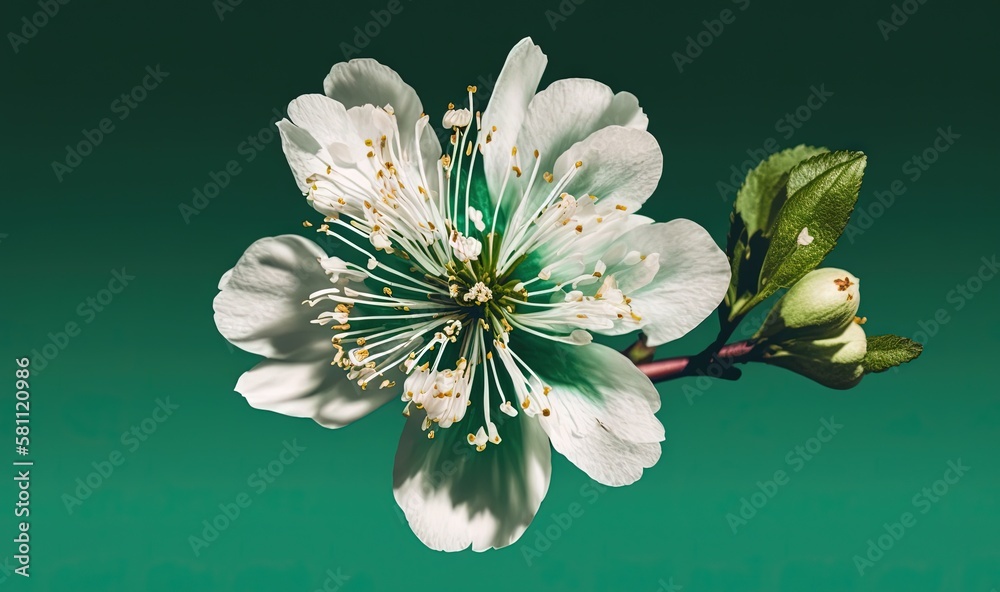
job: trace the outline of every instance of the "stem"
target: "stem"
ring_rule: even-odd
[[[749,340],[726,345],[713,352],[711,348],[697,355],[671,358],[636,365],[642,371],[654,382],[659,382],[688,376],[703,375],[733,380],[739,378],[741,372],[733,365],[748,362],[755,354],[755,343]]]

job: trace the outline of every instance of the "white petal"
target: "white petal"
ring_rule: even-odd
[[[235,390],[243,395],[252,407],[295,417],[308,417],[327,428],[338,428],[347,425],[371,412],[398,395],[398,389],[380,389],[373,384],[363,391],[355,381],[350,380],[342,369],[330,365],[333,351],[329,356],[314,354],[304,359],[265,360],[241,376]]]
[[[648,125],[648,118],[638,103],[638,99],[632,94],[624,91],[616,93],[606,114],[607,121],[614,121],[618,125],[635,129],[646,130]]]
[[[548,342],[533,349],[544,347],[545,355],[533,367],[552,389],[542,403],[550,409],[549,416],[537,416],[554,448],[594,479],[607,485],[618,486],[630,484],[640,477],[644,468],[650,468],[660,457],[660,443],[664,438],[664,429],[653,413],[659,408],[659,395],[650,380],[625,357],[611,348],[596,344],[577,346]]]
[[[553,172],[558,159],[575,144],[582,141],[595,132],[609,126],[645,125],[645,119],[637,117],[636,112],[627,109],[631,102],[638,111],[638,106],[632,95],[617,100],[610,88],[599,82],[587,79],[566,79],[557,81],[535,95],[530,104],[517,140],[518,149],[527,155],[539,150],[541,171]],[[520,183],[527,184],[527,178],[522,176]]]
[[[647,334],[649,346],[656,346],[681,337],[696,327],[715,310],[727,291],[731,274],[728,259],[705,229],[690,220],[679,219],[666,223],[649,225],[634,229],[624,240],[630,248],[645,253],[659,253],[659,268],[653,279],[645,286],[631,294],[633,309],[642,317],[643,331]]]
[[[515,143],[529,104],[536,91],[547,62],[547,56],[528,38],[523,38],[510,52],[497,80],[482,119],[484,134],[496,126],[497,130],[489,144],[485,145],[483,153],[485,173],[491,194],[495,197],[498,193],[508,166],[511,150]]]
[[[479,452],[464,439],[471,430],[467,422],[436,430],[436,437],[430,440],[420,428],[420,420],[415,415],[407,420],[396,455],[393,477],[395,499],[403,511],[412,530],[425,545],[435,550],[458,551],[471,547],[476,551],[505,547],[518,540],[533,519],[548,488],[551,470],[551,453],[548,440],[537,421],[523,417],[500,422],[503,442]]]
[[[293,234],[260,239],[252,244],[220,283],[220,292],[214,300],[215,322],[221,334],[233,344],[249,352],[272,358],[284,358],[305,352],[329,351],[329,334],[309,322],[318,313],[302,303],[312,292],[332,286],[318,259],[326,256],[322,249],[311,241]]]
[[[405,138],[408,131],[409,137],[413,137],[413,127],[423,111],[422,105],[414,89],[403,81],[399,74],[390,68],[370,58],[361,58],[335,64],[324,80],[324,91],[327,96],[348,108],[370,104],[382,108],[390,104],[399,123],[400,130]]]
[[[427,173],[431,178],[427,180],[436,184],[436,176],[431,174],[433,164],[441,154],[440,142],[429,125],[417,125],[423,112],[421,101],[413,88],[402,80],[398,73],[370,58],[359,58],[348,62],[335,64],[324,81],[324,90],[327,96],[339,102],[348,109],[369,104],[381,109],[390,104],[397,121],[400,140],[405,157],[416,163],[415,150],[415,139],[419,133],[420,147]]]
[[[319,156],[324,147],[307,131],[295,125],[290,121],[286,119],[278,122],[277,125],[281,139],[282,148],[291,169],[297,185],[302,193],[307,193],[310,185],[305,180],[316,172],[326,169]]]
[[[556,162],[554,176],[559,179],[579,162],[583,163],[564,191],[576,196],[594,195],[603,200],[608,200],[628,206],[631,212],[637,210],[655,190],[662,173],[663,159],[660,147],[653,136],[646,131],[618,126],[610,126],[597,131],[568,149]]]
[[[319,94],[311,94],[298,97],[289,104],[287,109],[289,117],[295,125],[308,131],[312,137],[316,139],[320,145],[326,147],[334,143],[350,143],[357,139],[356,135],[352,130],[345,107],[339,102]]]

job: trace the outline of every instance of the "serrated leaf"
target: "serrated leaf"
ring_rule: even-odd
[[[862,364],[866,373],[874,373],[883,372],[891,368],[911,361],[921,355],[923,346],[915,341],[895,335],[868,336],[867,343],[867,352]]]
[[[749,172],[736,197],[735,210],[741,218],[749,236],[761,232],[765,237],[770,236],[774,220],[787,195],[783,190],[790,171],[798,164],[812,157],[828,152],[825,148],[800,145],[776,153],[760,163],[757,167]]]
[[[866,163],[866,157],[862,152],[838,151],[815,156],[794,167],[789,173],[787,184],[788,198],[778,214],[768,250],[761,269],[759,289],[752,303],[761,302],[779,289],[789,287],[819,265],[836,244],[848,221],[857,200]],[[812,239],[811,244],[799,244],[799,236],[806,227]]]
[[[827,152],[826,148],[799,145],[773,154],[749,172],[737,195],[730,219],[731,224],[727,242],[727,254],[730,260],[732,273],[730,285],[726,298],[719,311],[724,324],[729,321],[730,313],[743,314],[745,305],[757,291],[761,267],[769,245],[769,241],[775,217],[787,198],[785,188],[790,170],[805,159]]]

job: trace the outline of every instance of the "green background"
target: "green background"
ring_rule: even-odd
[[[425,549],[401,520],[391,492],[391,464],[402,423],[395,403],[340,431],[252,409],[231,388],[255,357],[227,346],[214,327],[211,304],[219,276],[259,237],[298,231],[311,212],[297,191],[276,140],[248,161],[238,147],[298,94],[321,91],[323,76],[383,3],[243,2],[220,19],[211,1],[148,3],[74,1],[16,50],[3,44],[3,208],[0,231],[3,430],[13,436],[14,359],[43,348],[72,321],[81,328],[32,380],[32,578],[1,574],[0,590],[315,590],[330,571],[349,577],[341,590],[671,590],[960,590],[988,592],[1000,586],[1000,464],[996,372],[999,282],[972,283],[972,299],[955,294],[997,250],[997,3],[927,1],[885,40],[876,22],[894,12],[889,0],[828,3],[726,1],[647,4],[590,0],[577,4],[548,1],[481,5],[403,0],[401,11],[359,52],[390,65],[416,88],[433,120],[472,83],[487,89],[513,43],[530,34],[550,57],[543,84],[562,77],[590,77],[638,95],[665,155],[664,178],[644,212],[661,219],[691,217],[724,243],[730,204],[716,186],[771,137],[782,149],[802,142],[865,151],[870,160],[858,207],[875,216],[867,230],[843,241],[827,261],[861,277],[868,332],[914,335],[942,309],[945,314],[920,361],[838,393],[776,368],[750,367],[739,382],[714,384],[695,397],[693,380],[661,384],[666,440],[661,461],[633,486],[599,492],[581,471],[555,455],[552,485],[536,519],[519,543],[500,552],[444,554]],[[243,491],[253,503],[198,557],[187,540]],[[58,181],[51,164],[107,116],[115,127],[78,167]],[[852,558],[909,510],[917,523],[861,576]],[[726,517],[780,469],[791,479],[735,535]],[[737,16],[681,73],[671,57],[728,7]],[[266,465],[293,439],[307,449],[260,495],[247,485],[247,476]],[[233,159],[240,173],[187,224],[178,209]],[[126,460],[71,514],[63,497],[116,450]],[[158,64],[170,75],[122,120],[111,104]],[[972,469],[923,515],[911,498],[943,476],[949,459]],[[797,472],[785,460],[830,417],[845,427]],[[120,439],[167,398],[180,407],[132,452]],[[949,126],[961,137],[915,180],[903,167]],[[787,138],[775,123],[804,104],[814,85],[834,94]],[[1,32],[16,32],[40,7],[31,0],[4,2]],[[15,534],[13,467],[0,494],[0,541]],[[136,278],[97,314],[85,312],[121,267]],[[715,334],[712,319],[660,355],[697,352]],[[895,179],[907,188],[887,210],[874,205]],[[564,528],[556,517],[577,503],[584,512]],[[15,554],[9,542],[0,544],[0,560]],[[528,563],[525,549],[545,549]]]

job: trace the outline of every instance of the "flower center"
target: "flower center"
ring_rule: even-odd
[[[321,261],[335,287],[312,293],[306,303],[313,306],[326,301],[336,302],[334,310],[321,312],[313,322],[333,329],[334,360],[363,390],[372,384],[389,389],[402,379],[406,416],[413,405],[427,413],[422,426],[433,439],[436,428],[447,428],[458,422],[471,426],[467,441],[481,451],[488,442],[500,443],[495,411],[507,416],[549,414],[548,388],[528,363],[508,347],[511,331],[517,330],[541,338],[584,345],[592,338],[584,328],[605,328],[621,319],[638,319],[612,277],[603,278],[604,261],[587,270],[575,259],[553,255],[550,265],[522,264],[540,250],[557,255],[590,232],[615,239],[617,224],[627,217],[625,205],[597,201],[592,194],[576,198],[565,191],[584,163],[578,161],[558,177],[542,169],[539,151],[533,151],[533,163],[525,168],[515,146],[511,149],[501,186],[491,196],[477,162],[480,152],[497,148],[494,138],[511,130],[482,129],[481,116],[472,103],[476,88],[469,86],[469,109],[449,108],[442,121],[451,132],[450,149],[432,169],[421,153],[421,141],[404,151],[392,108],[367,108],[380,135],[364,141],[364,146],[330,145],[327,169],[308,177],[310,202],[327,216],[318,230],[337,239],[358,262],[334,256]],[[415,138],[421,138],[428,121],[426,115],[415,124]],[[483,394],[481,408],[468,415],[475,394]],[[640,256],[622,252],[621,258],[637,265]],[[346,157],[355,151],[366,156],[357,163]],[[603,282],[586,294],[577,287]]]
[[[492,300],[493,295],[491,290],[482,282],[477,282],[461,297],[464,302],[482,305]]]

